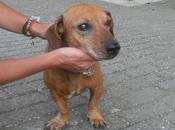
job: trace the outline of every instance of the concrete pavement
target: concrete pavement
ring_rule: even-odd
[[[113,16],[115,24],[115,33],[120,41],[121,47],[121,51],[118,57],[110,61],[102,62],[102,67],[105,79],[105,90],[104,95],[101,101],[101,109],[108,125],[105,130],[175,130],[175,0],[168,0],[136,7],[125,7],[100,1],[86,0],[86,1],[96,3],[105,7],[110,10]],[[1,86],[0,91],[0,130],[43,130],[48,120],[55,116],[57,109],[48,92],[48,90],[43,83],[42,72],[24,79],[16,81],[12,83]],[[71,0],[67,1],[59,0],[14,0],[2,0],[14,8],[30,16],[31,15],[41,16],[41,21],[46,22],[53,20],[65,10],[69,6],[76,3],[83,2],[83,0]],[[0,59],[5,59],[29,56],[43,53],[46,45],[45,41],[38,39],[34,39],[35,45],[30,44],[32,42],[29,38],[2,30],[0,30]],[[71,124],[64,130],[94,130],[92,128],[86,119],[86,109],[88,98],[88,93],[85,93],[80,96],[72,98],[69,104],[71,112]]]

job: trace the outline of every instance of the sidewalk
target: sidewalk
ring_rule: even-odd
[[[112,13],[115,24],[115,33],[120,41],[121,47],[121,51],[118,57],[112,60],[103,62],[102,67],[104,73],[105,85],[105,91],[101,103],[101,110],[108,124],[106,130],[175,130],[175,0],[167,0],[162,2],[147,4],[142,6],[132,7],[126,7],[99,1],[94,2],[105,7]],[[24,79],[5,85],[0,88],[0,130],[43,130],[47,121],[56,115],[57,109],[48,92],[48,90],[43,83],[42,72]],[[74,3],[77,3],[84,0],[68,0],[66,1],[60,0],[3,0],[8,4],[27,15],[41,16],[41,21],[46,22],[53,20],[59,15],[68,7]],[[46,44],[45,42],[39,39],[34,40],[35,44],[33,46],[31,40],[21,35],[19,35],[2,30],[0,30],[0,59],[14,58],[35,55],[44,52]],[[80,96],[72,98],[69,103],[71,116],[71,124],[63,130],[93,130],[86,118],[86,108],[88,100],[88,93],[85,93]],[[89,2],[93,2],[93,0],[88,0]]]

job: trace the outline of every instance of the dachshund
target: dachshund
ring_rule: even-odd
[[[83,73],[77,73],[58,68],[54,68],[44,71],[44,80],[46,84],[50,91],[52,97],[59,109],[57,116],[48,122],[48,127],[53,130],[57,130],[68,124],[70,120],[69,116],[69,112],[67,104],[68,99],[73,96],[78,95],[85,90],[88,89],[90,90],[90,100],[89,98],[87,117],[91,124],[95,127],[105,127],[106,123],[100,111],[99,104],[100,97],[102,96],[104,87],[103,86],[103,78],[101,70],[99,61],[111,59],[115,57],[119,52],[120,46],[117,40],[114,36],[113,29],[113,20],[110,12],[97,5],[89,3],[83,3],[74,5],[64,12],[48,30],[48,43],[47,52],[57,49],[61,47],[75,47],[80,49],[98,61],[85,72]]]

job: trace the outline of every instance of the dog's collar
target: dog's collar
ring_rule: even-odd
[[[84,73],[83,71],[83,75],[92,76],[94,74],[94,70],[93,67],[89,67]]]

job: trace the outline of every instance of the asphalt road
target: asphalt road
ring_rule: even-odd
[[[115,59],[108,61],[102,62],[102,67],[105,79],[105,91],[101,103],[101,110],[107,122],[107,128],[104,130],[175,130],[175,0],[167,0],[156,3],[146,4],[142,6],[132,7],[126,7],[100,1],[85,0],[89,2],[93,2],[105,7],[112,13],[115,24],[115,34],[119,40],[121,45],[121,52]],[[1,86],[0,91],[0,130],[43,130],[48,120],[55,116],[58,111],[48,92],[48,91],[43,82],[42,73],[40,73],[21,80]],[[2,0],[14,8],[29,16],[33,15],[41,17],[41,21],[44,22],[52,21],[62,13],[67,8],[74,3],[85,2],[82,0],[7,0]],[[35,39],[33,46],[31,40],[23,36],[8,32],[4,30],[0,30],[0,59],[4,59],[24,57],[43,53],[46,45],[46,42],[40,39]],[[88,98],[88,93],[85,93],[80,96],[72,98],[69,103],[71,114],[71,124],[64,130],[93,130],[93,129],[86,119],[86,109]]]

